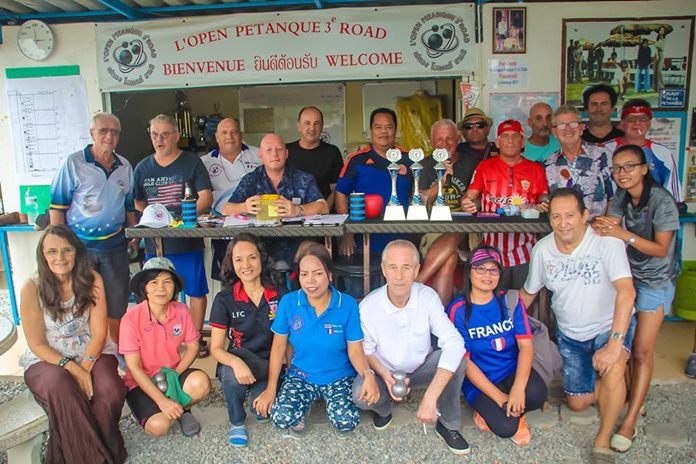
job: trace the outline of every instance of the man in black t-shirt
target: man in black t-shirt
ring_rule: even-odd
[[[336,183],[343,165],[343,158],[339,149],[334,145],[328,144],[321,140],[323,128],[323,114],[319,109],[313,106],[308,106],[301,109],[298,116],[297,127],[300,134],[300,140],[287,144],[288,154],[287,163],[300,170],[313,175],[322,194],[327,201],[330,210],[333,210]]]
[[[613,87],[605,84],[598,84],[586,89],[583,93],[583,102],[588,114],[589,120],[582,135],[583,141],[595,144],[603,144],[618,137],[624,136],[624,132],[615,127],[611,120],[618,98],[617,94]]]

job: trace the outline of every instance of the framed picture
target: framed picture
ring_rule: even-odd
[[[526,8],[522,7],[516,8],[493,8],[493,54],[505,54],[526,53]]]
[[[647,100],[655,110],[685,110],[688,102],[689,82],[691,74],[691,51],[693,46],[694,16],[677,17],[659,17],[632,19],[604,18],[563,19],[561,91],[563,102],[582,107],[582,93],[587,87],[600,83],[612,85],[619,95],[618,107],[631,98],[641,98]]]
[[[494,139],[497,135],[497,125],[506,119],[510,118],[518,120],[524,128],[527,137],[531,136],[531,130],[528,126],[527,122],[529,114],[529,110],[535,103],[542,102],[548,103],[553,108],[559,107],[559,96],[558,92],[520,92],[512,93],[508,92],[502,93],[491,92],[489,95],[489,115],[494,121],[494,126],[491,130],[490,136]]]

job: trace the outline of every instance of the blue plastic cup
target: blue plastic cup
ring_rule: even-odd
[[[356,221],[360,221],[365,219],[365,193],[351,193],[349,199],[349,211],[350,219]]]

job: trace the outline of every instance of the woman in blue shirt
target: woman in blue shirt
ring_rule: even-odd
[[[298,258],[300,290],[285,295],[279,303],[276,317],[271,328],[274,334],[270,357],[267,388],[253,401],[258,415],[270,416],[275,425],[283,429],[289,429],[292,435],[301,436],[305,430],[305,418],[312,403],[322,397],[326,404],[327,415],[339,438],[346,438],[358,425],[360,416],[358,409],[351,399],[353,380],[357,372],[365,378],[360,397],[369,403],[375,403],[380,398],[374,372],[369,367],[362,345],[363,334],[361,329],[357,302],[349,295],[339,292],[331,285],[332,273],[331,257],[324,246],[312,245],[301,252]],[[289,369],[278,392],[277,385],[288,344],[293,345]]]
[[[469,278],[465,283],[465,294],[451,302],[446,312],[465,340],[467,352],[466,378],[462,387],[466,400],[475,409],[474,421],[481,431],[491,430],[500,437],[509,438],[518,445],[528,445],[531,436],[524,419],[524,413],[541,407],[547,397],[547,388],[541,377],[532,368],[533,354],[533,338],[524,303],[519,299],[513,314],[509,315],[505,299],[499,289],[502,270],[502,258],[496,247],[480,246],[473,250],[467,265]]]

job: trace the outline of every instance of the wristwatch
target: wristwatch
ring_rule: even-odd
[[[304,209],[302,205],[297,205],[297,208],[298,212],[297,217],[304,216]]]
[[[626,242],[628,244],[626,245],[634,246],[636,242],[636,238],[635,234],[633,235],[631,235]]]
[[[72,362],[72,358],[66,357],[64,357],[60,359],[57,365],[60,367],[64,368],[71,360]]]
[[[624,337],[624,334],[620,332],[612,332],[610,336],[610,339],[617,341],[621,341]]]
[[[373,369],[369,368],[364,371],[363,371],[362,375],[363,379],[367,373],[371,373],[373,376],[377,376],[376,375]]]

